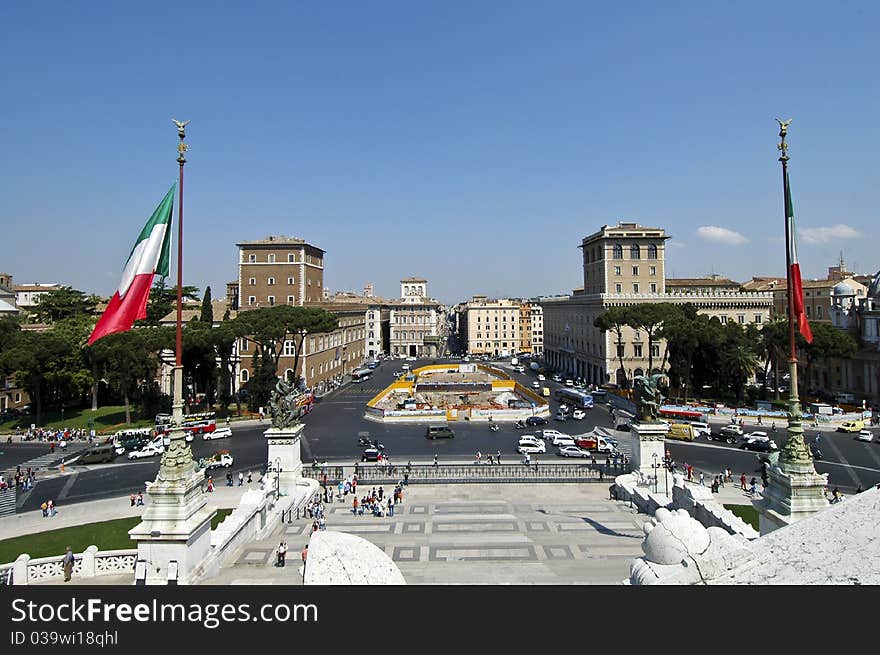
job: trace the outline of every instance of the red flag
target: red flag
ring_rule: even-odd
[[[797,255],[796,246],[794,216],[790,192],[790,187],[787,170],[785,174],[785,209],[787,224],[787,249],[789,265],[789,287],[788,292],[792,298],[793,315],[791,319],[797,321],[799,331],[808,343],[812,343],[813,337],[805,311],[801,275]]]

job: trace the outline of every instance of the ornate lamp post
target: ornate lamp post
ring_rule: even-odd
[[[658,455],[655,451],[652,455],[653,462],[652,466],[654,470],[654,492],[657,493],[658,479],[658,465],[659,467],[658,460]]]

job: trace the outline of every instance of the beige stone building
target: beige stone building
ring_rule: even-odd
[[[475,295],[466,305],[467,345],[467,353],[473,355],[510,356],[522,351],[521,323],[522,319],[521,305],[518,301],[507,299],[490,299],[483,295]]]
[[[425,278],[410,277],[400,281],[400,299],[389,306],[390,336],[389,340],[390,354],[421,357],[436,357],[442,355],[445,326],[445,315],[441,304],[429,297]]]
[[[719,280],[708,280],[695,285],[678,280],[668,289],[665,277],[665,243],[668,238],[662,228],[651,228],[632,223],[620,223],[615,226],[605,226],[582,240],[584,285],[567,297],[542,299],[544,326],[544,359],[548,365],[588,384],[618,383],[649,371],[649,354],[654,371],[661,366],[664,342],[656,342],[650,354],[645,333],[624,326],[619,344],[615,331],[604,333],[593,326],[594,320],[610,307],[665,302],[696,305],[701,313],[717,316],[722,323],[733,321],[743,324],[768,322],[772,306],[772,293],[741,292],[712,285]],[[618,352],[623,356],[624,368],[620,367]]]

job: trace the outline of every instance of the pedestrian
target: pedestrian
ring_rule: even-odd
[[[757,488],[756,490],[757,483],[756,478],[752,477],[750,481],[750,487],[748,493],[753,496],[757,493]]]
[[[699,477],[699,485],[701,486],[705,486],[704,483],[704,473],[702,472],[700,472]]]
[[[247,483],[250,484],[252,483],[252,473],[253,472],[249,471],[247,477]]]
[[[136,506],[144,506],[144,504],[143,493],[139,491],[137,495]]]
[[[381,485],[378,489],[378,499],[381,501],[383,498],[384,491],[382,486]]]
[[[259,421],[262,423],[264,419],[264,412],[262,407],[260,407],[259,410]]]
[[[303,563],[303,580],[305,580],[306,568],[308,552],[308,542],[304,547],[301,554],[301,558]]]
[[[479,465],[481,461],[481,452],[479,451],[477,451],[475,455],[475,462],[473,462],[477,465]]]
[[[410,473],[406,472],[404,474],[403,484],[407,486],[408,486],[409,474]]]
[[[319,528],[319,523],[318,519],[314,519],[316,520],[313,520],[312,528],[312,532],[317,532]]]
[[[244,476],[243,472],[240,471],[238,474],[238,487],[243,486],[244,480]]]
[[[64,581],[67,582],[71,580],[75,559],[70,546],[66,546],[66,552],[62,561],[63,565],[64,577]]]
[[[496,453],[496,460],[497,464],[501,465],[501,454],[499,449]]]
[[[319,520],[319,528],[322,532],[326,530],[326,523],[325,518],[322,514]]]
[[[283,541],[279,543],[279,547],[276,550],[276,566],[279,567],[283,566]]]
[[[136,498],[135,494],[133,492],[130,496],[130,504],[131,506],[135,506]]]
[[[214,484],[212,476],[209,476],[208,478],[207,485],[207,489],[206,487],[207,492],[213,492],[214,490]]]
[[[43,518],[48,516],[48,505],[46,501],[44,501],[41,505],[42,514]]]
[[[746,476],[744,472],[741,475],[740,480],[741,484],[741,488],[742,492],[747,490],[746,483]]]
[[[56,512],[54,501],[50,499],[48,502],[48,512],[50,517],[51,517],[55,516]]]
[[[353,499],[353,514],[356,515],[358,514],[358,508],[359,502],[357,496],[355,495]]]
[[[230,427],[230,418],[227,416],[225,420],[226,427]]]
[[[433,466],[438,466],[438,457],[436,453],[435,452],[433,459]]]

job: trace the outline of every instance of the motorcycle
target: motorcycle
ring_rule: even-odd
[[[382,452],[385,449],[384,444],[382,444],[376,440],[371,440],[365,437],[360,437],[358,441],[358,445],[362,447],[374,448]]]
[[[489,425],[489,430],[492,432],[496,432],[500,430],[500,426],[494,423],[493,423]]]
[[[514,429],[524,429],[527,427],[525,423],[520,421],[517,421],[514,427],[516,428]]]

